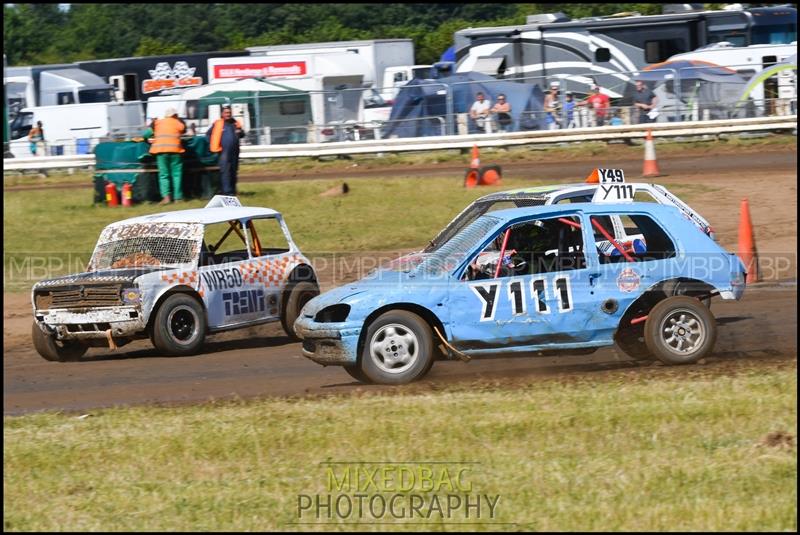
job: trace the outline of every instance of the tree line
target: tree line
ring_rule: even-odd
[[[251,46],[368,39],[413,38],[417,63],[434,63],[452,43],[455,30],[471,27],[523,24],[527,15],[560,11],[573,18],[607,15],[622,12],[638,12],[644,15],[661,13],[661,4],[512,4],[490,3],[414,4],[387,3],[297,4],[162,4],[135,3],[131,4],[68,4],[68,9],[60,8],[58,4],[4,4],[4,51],[8,66],[60,63],[97,59],[196,52],[239,50]]]

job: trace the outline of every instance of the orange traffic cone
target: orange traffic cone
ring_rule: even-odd
[[[738,255],[744,264],[747,273],[746,282],[748,284],[759,282],[758,265],[758,260],[748,202],[747,198],[743,198],[741,202],[738,241]]]
[[[480,168],[479,150],[477,144],[474,144],[472,149],[470,166],[465,175],[464,186],[467,188],[473,188],[479,184],[480,179],[479,166]]]
[[[651,130],[648,130],[645,141],[645,156],[643,170],[643,177],[655,177],[662,176],[659,170],[657,163],[653,139]]]
[[[477,144],[474,144],[472,150],[471,156],[471,160],[470,169],[478,169],[480,166],[479,150]]]

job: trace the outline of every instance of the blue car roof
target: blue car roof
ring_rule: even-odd
[[[669,216],[680,215],[680,211],[676,207],[650,202],[632,202],[630,203],[571,203],[525,207],[511,208],[488,212],[484,215],[506,222],[534,215],[544,216],[579,211],[590,214],[604,213],[611,213],[646,212],[657,217],[663,215]]]

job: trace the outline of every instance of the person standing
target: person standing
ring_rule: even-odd
[[[472,105],[470,109],[469,115],[475,122],[476,128],[479,133],[485,133],[485,128],[486,120],[489,115],[491,106],[490,102],[486,100],[483,92],[478,92],[476,95],[476,100]]]
[[[30,151],[33,156],[41,155],[44,156],[44,136],[43,125],[41,121],[37,121],[36,126],[32,127],[28,136],[30,144]],[[41,151],[37,150],[41,147]]]
[[[491,108],[490,112],[496,116],[496,120],[498,124],[498,130],[504,132],[510,131],[511,123],[512,125],[511,107],[506,98],[505,94],[499,93],[495,105]]]
[[[219,161],[222,195],[237,195],[237,180],[239,159],[240,139],[245,135],[240,121],[232,119],[232,111],[230,106],[223,106],[221,119],[216,120],[206,133],[210,145],[209,150],[213,153],[219,153]]]
[[[639,124],[652,122],[657,104],[657,97],[640,79],[635,81],[636,89],[633,98],[634,106],[639,110],[638,119]]]
[[[566,91],[565,94],[564,111],[566,118],[567,123],[566,128],[574,128],[578,126],[575,120],[575,109],[576,103],[574,100],[572,91]]]
[[[559,98],[559,90],[560,86],[559,82],[552,82],[550,86],[550,91],[545,95],[543,104],[544,110],[546,113],[546,119],[549,130],[554,130],[559,128],[559,119],[561,104]]]
[[[157,164],[159,172],[159,188],[162,199],[159,204],[169,204],[172,200],[179,201],[183,199],[182,180],[183,163],[182,155],[185,151],[181,143],[181,135],[187,130],[184,122],[177,117],[177,111],[173,108],[167,108],[163,119],[153,120],[153,136],[148,140],[151,144],[150,153],[156,155]],[[170,186],[172,186],[172,195],[170,195]]]
[[[605,123],[609,113],[610,101],[609,97],[601,92],[599,85],[595,84],[591,86],[592,94],[580,105],[587,105],[591,111],[595,126],[603,126]]]

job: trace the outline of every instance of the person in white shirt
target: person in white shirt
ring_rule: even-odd
[[[486,119],[489,115],[491,107],[491,103],[487,100],[482,92],[478,92],[476,95],[476,100],[470,108],[470,116],[475,122],[477,130],[482,133],[485,132]]]

